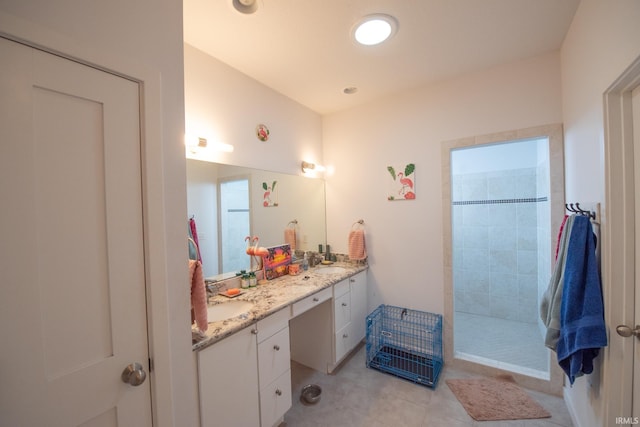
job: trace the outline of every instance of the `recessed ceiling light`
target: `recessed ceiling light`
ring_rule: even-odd
[[[238,11],[245,14],[251,14],[256,11],[258,7],[257,0],[232,0],[233,7]]]
[[[354,39],[359,43],[365,45],[376,45],[390,38],[396,33],[398,26],[397,20],[393,16],[382,14],[374,14],[363,17],[355,26],[353,32]]]

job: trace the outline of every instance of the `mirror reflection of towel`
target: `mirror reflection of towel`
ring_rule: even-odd
[[[292,251],[296,249],[296,238],[297,240],[296,232],[295,228],[289,228],[289,227],[285,229],[284,233],[285,243],[290,245],[290,247]]]
[[[206,288],[202,266],[200,262],[196,260],[189,260],[189,273],[191,292],[191,306],[194,319],[199,330],[203,332],[207,331],[208,325],[207,303]]]
[[[348,237],[348,242],[349,258],[352,260],[364,260],[367,256],[365,244],[365,237],[364,230],[359,229],[357,230],[351,230]]]

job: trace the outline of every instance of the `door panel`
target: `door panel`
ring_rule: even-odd
[[[150,380],[135,388],[121,381],[121,373],[128,364],[138,362],[148,366],[142,214],[138,85],[128,80],[0,38],[0,57],[4,58],[0,72],[0,178],[0,199],[3,205],[0,238],[2,250],[0,274],[0,335],[4,349],[0,357],[0,418],[9,425],[78,426],[151,425]]]

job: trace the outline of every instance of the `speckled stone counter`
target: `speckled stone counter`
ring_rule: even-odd
[[[331,286],[347,278],[367,269],[368,265],[359,265],[348,263],[335,263],[329,267],[343,267],[345,271],[327,274],[318,273],[318,271],[327,267],[321,265],[302,272],[296,276],[285,276],[268,281],[255,287],[243,290],[243,294],[231,299],[221,295],[210,298],[209,305],[222,304],[236,300],[247,301],[253,303],[253,307],[248,312],[235,317],[221,321],[210,322],[204,339],[192,345],[193,351],[200,350],[286,307],[315,293]]]

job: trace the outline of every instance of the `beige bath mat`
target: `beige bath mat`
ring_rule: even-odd
[[[446,380],[446,383],[471,417],[478,421],[489,421],[546,418],[551,416],[545,409],[534,400],[521,388],[508,378],[504,379],[479,378],[475,379],[454,379]]]

